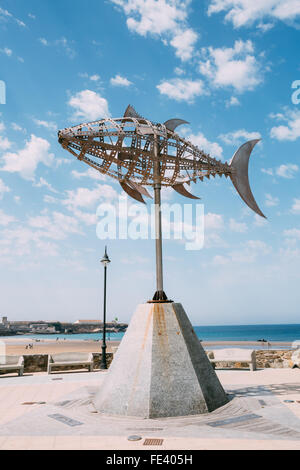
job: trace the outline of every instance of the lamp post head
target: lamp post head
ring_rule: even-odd
[[[102,264],[105,268],[110,262],[111,264],[111,261],[108,256],[107,251],[107,247],[105,247],[105,253],[101,261]]]

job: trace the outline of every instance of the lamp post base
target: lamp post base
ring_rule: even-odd
[[[107,368],[106,353],[106,345],[103,345],[102,348],[102,355],[100,365],[100,369],[106,370],[108,367]]]

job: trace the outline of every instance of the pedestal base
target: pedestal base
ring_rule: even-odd
[[[150,303],[139,305],[132,319],[110,368],[107,376],[94,400],[94,404],[97,410],[106,414],[150,418],[184,416],[210,412],[226,404],[228,399],[210,362],[181,304],[175,303]]]

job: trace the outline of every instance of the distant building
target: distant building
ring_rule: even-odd
[[[52,326],[48,326],[48,324],[44,323],[39,323],[41,324],[36,323],[31,325],[30,324],[30,328],[33,333],[55,333],[56,329]]]
[[[8,319],[5,315],[4,317],[3,315],[2,320],[0,325],[3,330],[3,328],[5,329],[9,328],[10,325],[9,324]]]
[[[73,324],[78,325],[102,325],[102,321],[98,320],[78,320]]]

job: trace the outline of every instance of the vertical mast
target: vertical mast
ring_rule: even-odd
[[[154,135],[154,142],[153,146],[154,156],[154,165],[153,169],[154,175],[154,191],[155,213],[155,223],[156,245],[156,275],[157,289],[155,294],[153,300],[158,301],[164,301],[168,299],[163,289],[163,271],[162,248],[162,227],[161,204],[161,177],[160,173],[161,169],[160,166],[158,137],[156,133]]]

